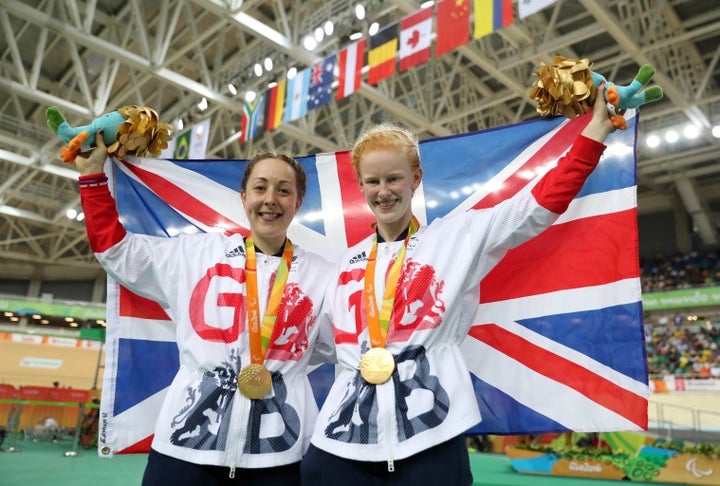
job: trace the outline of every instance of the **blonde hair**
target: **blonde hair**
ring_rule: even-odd
[[[418,140],[410,131],[404,128],[388,122],[384,122],[362,132],[352,149],[352,164],[357,178],[360,179],[360,159],[369,152],[380,149],[396,150],[406,156],[412,170],[420,168],[420,161]]]

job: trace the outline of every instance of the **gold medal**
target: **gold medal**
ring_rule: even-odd
[[[251,399],[259,399],[268,394],[272,386],[272,378],[270,372],[263,365],[254,363],[244,366],[237,377],[239,390],[247,397]]]
[[[372,348],[362,356],[360,364],[360,372],[365,381],[371,384],[381,384],[387,381],[390,377],[395,368],[394,357],[386,348],[379,347]]]

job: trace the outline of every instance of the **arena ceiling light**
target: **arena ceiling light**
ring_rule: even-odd
[[[681,128],[671,127],[663,131],[658,131],[647,136],[644,142],[648,148],[656,148],[662,145],[673,145],[684,141],[691,142],[699,138],[705,129],[694,124],[690,123]],[[714,125],[711,130],[712,137],[720,138],[720,125]]]
[[[364,6],[362,4],[358,4],[355,8],[355,14],[358,20],[362,20],[365,18],[365,14],[366,14]]]
[[[85,217],[84,213],[82,212],[78,212],[77,210],[73,208],[69,208],[66,212],[66,217],[69,219],[79,221],[83,221]]]

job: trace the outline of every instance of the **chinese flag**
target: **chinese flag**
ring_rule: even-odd
[[[437,8],[436,15],[437,19],[436,30],[436,40],[435,57],[438,57],[465,44],[469,41],[470,33],[470,0],[443,0],[437,3]]]

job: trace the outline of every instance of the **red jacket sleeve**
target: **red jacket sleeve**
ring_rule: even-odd
[[[85,217],[85,223],[89,241],[93,252],[98,253],[104,252],[122,240],[126,236],[126,231],[120,223],[115,201],[111,195],[108,187],[107,178],[104,174],[94,174],[79,176],[79,184],[81,201]]]
[[[566,155],[560,158],[556,167],[549,171],[532,190],[533,195],[538,203],[545,208],[557,214],[561,214],[566,211],[573,198],[578,194],[587,178],[595,168],[606,146],[601,143],[580,134]]]

